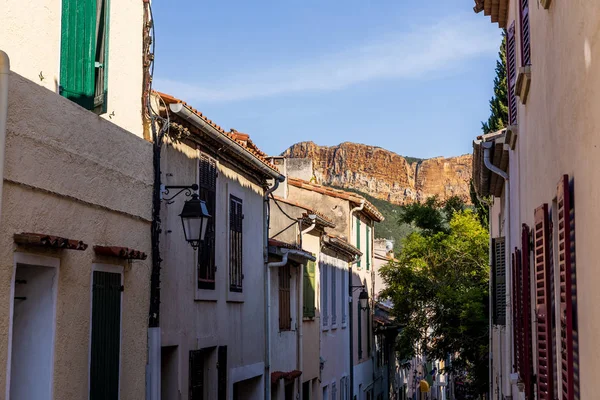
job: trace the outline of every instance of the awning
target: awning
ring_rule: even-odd
[[[147,259],[147,254],[141,251],[125,247],[113,246],[101,246],[95,245],[93,248],[95,253],[99,255],[110,256],[126,259],[144,260]]]
[[[312,253],[305,250],[298,246],[274,239],[269,239],[268,243],[269,245],[268,250],[270,254],[282,257],[286,252],[295,261],[303,263],[307,260],[312,261],[316,261],[316,257]]]
[[[490,150],[490,159],[493,165],[506,172],[509,164],[509,152],[505,145],[506,137],[506,128],[496,132],[480,136],[477,140],[473,141],[473,162],[472,166],[473,172],[473,183],[476,191],[480,196],[485,197],[492,195],[496,197],[501,197],[504,186],[504,179],[491,171],[484,165],[484,142],[487,145],[492,144]]]
[[[82,241],[78,240],[49,235],[36,233],[22,233],[13,235],[14,242],[20,245],[34,246],[56,248],[74,250],[80,250],[82,251],[87,249],[88,245]]]

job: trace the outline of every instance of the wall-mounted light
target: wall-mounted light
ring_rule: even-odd
[[[208,221],[211,216],[204,201],[200,200],[198,194],[191,191],[198,191],[198,185],[194,184],[189,186],[164,186],[161,194],[168,194],[170,189],[181,189],[176,194],[169,198],[164,199],[170,205],[173,199],[181,193],[185,191],[187,196],[192,198],[185,201],[182,211],[179,215],[181,219],[185,238],[188,243],[196,250],[205,237]]]
[[[359,301],[361,310],[366,310],[369,308],[368,303],[369,297],[367,291],[364,289],[360,292],[359,297]]]

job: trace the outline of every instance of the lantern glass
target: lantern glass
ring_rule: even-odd
[[[183,209],[180,215],[182,222],[185,238],[187,242],[195,248],[204,240],[206,232],[206,228],[208,224],[208,220],[211,216],[208,212],[205,202],[200,200],[199,199],[197,194],[193,194],[191,199],[185,202]]]
[[[360,294],[359,296],[359,300],[361,309],[366,310],[368,306],[368,299],[369,299],[367,291],[363,289]]]

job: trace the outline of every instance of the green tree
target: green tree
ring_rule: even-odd
[[[393,312],[402,329],[397,341],[397,350],[403,358],[408,359],[420,352],[432,359],[446,359],[448,354],[455,355],[453,369],[467,372],[475,388],[481,393],[486,392],[488,377],[488,282],[489,278],[488,255],[488,234],[473,210],[466,210],[453,200],[447,209],[436,198],[406,208],[410,211],[402,215],[403,222],[409,221],[419,229],[406,238],[402,250],[397,256],[397,260],[382,268],[381,275],[388,286],[383,295],[393,301]]]
[[[497,131],[507,126],[508,120],[508,110],[506,68],[506,36],[503,32],[503,37],[499,53],[499,58],[496,64],[496,76],[494,80],[494,94],[490,101],[490,110],[491,114],[487,122],[482,122],[482,129],[484,134]]]

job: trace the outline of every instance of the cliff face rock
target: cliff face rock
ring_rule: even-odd
[[[301,142],[291,146],[282,154],[289,158],[308,158],[313,160],[313,171],[318,183],[359,190],[378,198],[400,205],[411,203],[418,200],[423,200],[436,194],[443,200],[453,195],[457,195],[466,202],[470,202],[469,189],[469,182],[471,178],[471,154],[448,158],[439,157],[410,163],[402,156],[382,148],[360,144],[346,142],[336,146],[319,146],[312,142]]]

